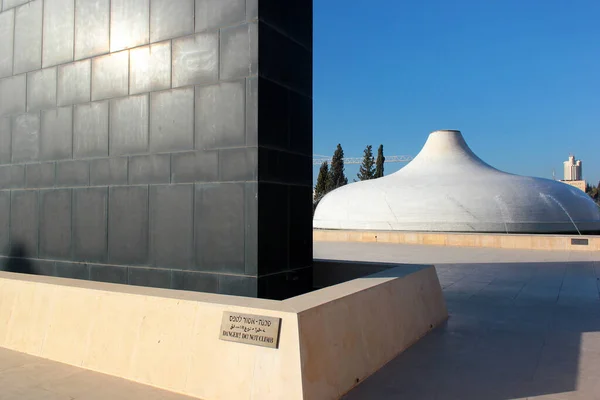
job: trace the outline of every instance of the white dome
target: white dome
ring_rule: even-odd
[[[514,175],[497,170],[479,159],[470,149],[459,131],[443,130],[431,133],[424,147],[414,160],[399,171],[383,178],[353,183],[329,192],[320,202],[314,214],[314,227],[324,229],[346,229],[465,232],[542,233],[592,232],[600,230],[600,208],[582,191],[563,183],[546,179]]]

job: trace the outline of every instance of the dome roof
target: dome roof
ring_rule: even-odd
[[[600,208],[582,191],[563,183],[546,179],[520,176],[500,171],[487,164],[475,155],[466,143],[460,131],[442,130],[431,133],[421,152],[406,166],[396,173],[378,179],[358,182],[341,187],[329,193],[320,202],[314,214],[314,227],[324,229],[352,229],[418,231],[532,233],[570,233],[600,231]]]

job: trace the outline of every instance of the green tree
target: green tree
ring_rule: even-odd
[[[314,200],[317,201],[326,194],[329,190],[329,169],[328,162],[324,161],[321,166],[319,172],[315,188]]]
[[[359,168],[359,172],[357,175],[360,181],[374,179],[375,175],[375,164],[371,145],[367,145],[364,151],[364,155],[362,163]]]
[[[590,192],[589,194],[594,201],[599,202],[600,200],[600,181],[598,185],[599,186],[596,186],[592,187]]]
[[[375,178],[380,178],[384,176],[384,166],[385,158],[383,152],[383,145],[380,145],[378,149],[377,159],[376,161]]]
[[[588,183],[586,183],[586,188],[585,192],[595,201],[597,202],[599,199],[599,190],[600,184],[599,182],[599,186],[593,186]]]
[[[348,181],[344,173],[344,153],[340,143],[338,144],[331,161],[331,167],[329,173],[329,186],[328,190],[333,190],[339,187],[346,185]]]

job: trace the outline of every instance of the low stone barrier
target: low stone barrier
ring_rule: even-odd
[[[447,311],[435,269],[431,266],[401,266],[282,301],[140,287],[0,272],[0,346],[204,399],[336,399],[381,367],[447,318]]]

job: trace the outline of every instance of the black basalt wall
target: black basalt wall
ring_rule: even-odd
[[[312,0],[0,0],[0,254],[4,270],[110,282],[279,299],[309,291],[312,278]]]

